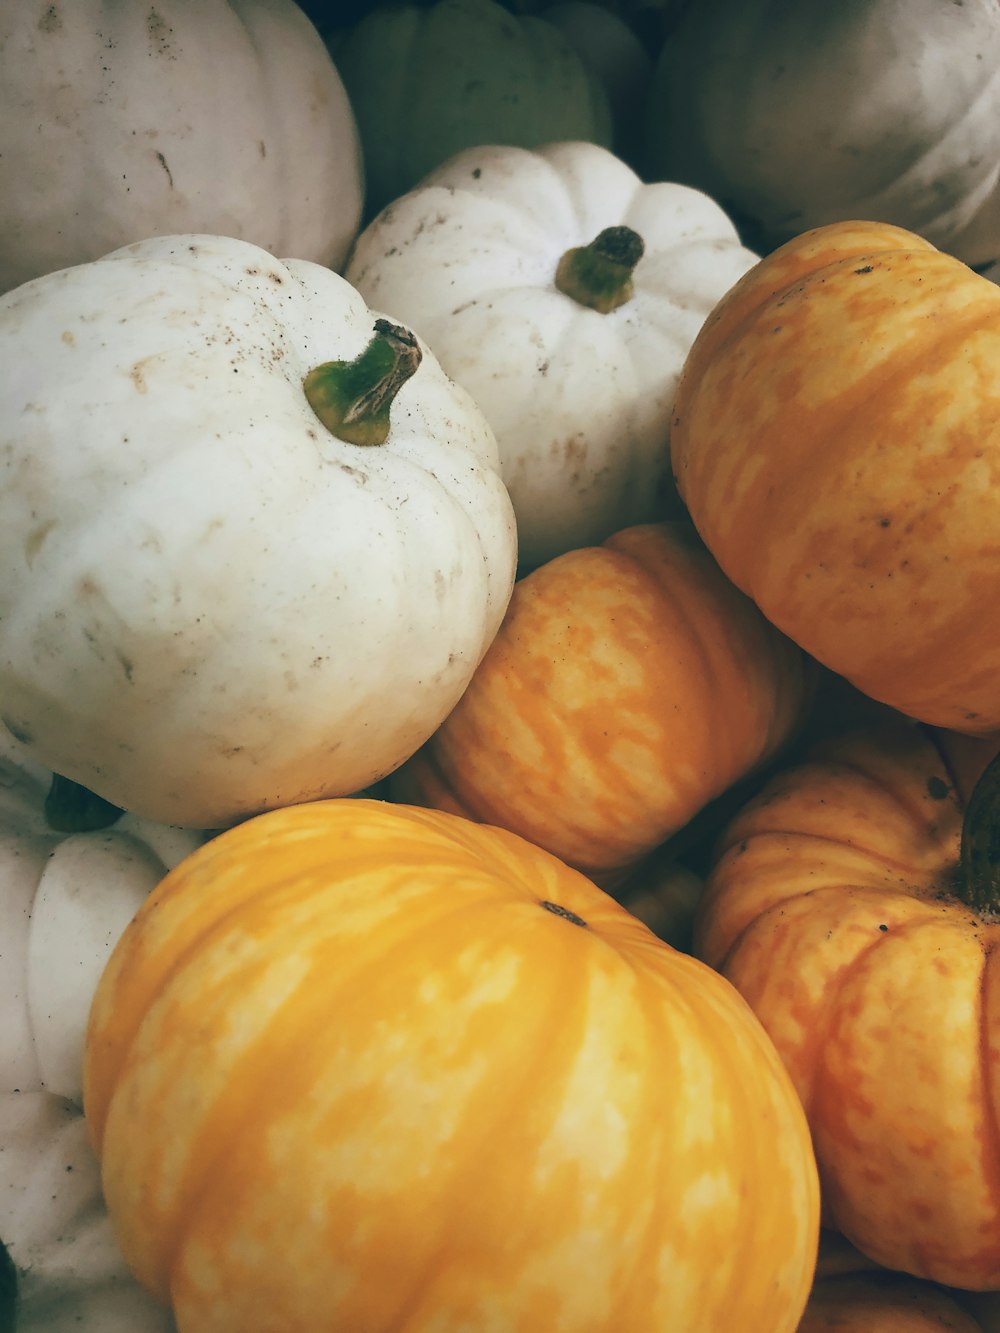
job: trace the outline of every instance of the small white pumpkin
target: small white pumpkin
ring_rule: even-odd
[[[36,761],[126,809],[163,823],[214,829],[274,805],[355,792],[395,768],[427,738],[457,701],[499,626],[513,586],[516,551],[513,513],[498,472],[497,443],[481,412],[410,334],[379,320],[342,276],[307,261],[278,261],[258,247],[226,237],[154,238],[24,285],[0,300],[0,719]],[[355,421],[348,435],[381,425],[382,444],[349,443],[322,424],[349,388],[355,402],[338,404]]]
[[[0,1079],[0,1093],[46,1090],[82,1105],[82,1057],[85,1028],[92,996],[111,950],[138,907],[167,871],[205,840],[197,832],[161,826],[125,813],[109,827],[70,834],[53,829],[44,812],[52,775],[25,755],[18,745],[0,731]]]
[[[415,329],[433,349],[447,373],[473,395],[498,436],[504,478],[517,514],[520,567],[524,572],[572,548],[596,544],[623,527],[665,517],[674,499],[668,445],[674,390],[687,351],[714,303],[758,258],[741,244],[731,220],[709,197],[688,187],[666,183],[645,184],[623,161],[599,145],[575,141],[550,144],[536,150],[490,145],[461,152],[425,177],[417,188],[388,206],[359,235],[345,274],[367,300]],[[618,238],[638,237],[641,256],[629,263],[612,255],[583,293],[572,270],[579,256],[586,265],[609,230]],[[616,304],[604,310],[583,303],[606,279]]]
[[[84,1117],[77,1106],[51,1092],[0,1092],[0,1239],[6,1246],[17,1275],[16,1333],[169,1333],[176,1328],[172,1316],[147,1293],[130,1274],[121,1255],[103,1199],[98,1162],[90,1146]]]
[[[92,260],[119,246],[159,233],[217,232],[240,237],[272,251],[340,267],[360,222],[363,190],[362,162],[355,119],[343,83],[316,29],[292,0],[161,0],[148,4],[123,4],[114,0],[18,0],[0,10],[0,292],[55,269]]]

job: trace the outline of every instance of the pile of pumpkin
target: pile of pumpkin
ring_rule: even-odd
[[[289,0],[17,4],[0,20],[0,999],[0,1330],[210,1333],[778,1333],[1000,1329],[1000,951],[1000,291],[985,275],[1000,257],[1000,13],[993,4],[626,0],[534,6],[489,0],[295,5]]]

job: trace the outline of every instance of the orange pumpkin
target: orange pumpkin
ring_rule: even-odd
[[[844,222],[808,231],[767,256],[720,300],[691,348],[678,388],[670,446],[678,488],[702,536],[727,574],[782,631],[869,696],[928,723],[977,734],[1000,727],[1000,617],[990,613],[1000,592],[1000,289],[911,232],[874,222]]]
[[[703,879],[694,869],[668,856],[669,849],[665,848],[663,857],[655,856],[615,892],[615,898],[660,938],[674,948],[691,953],[694,914],[703,888]]]
[[[817,1242],[817,1185],[807,1126],[787,1075],[756,1019],[728,983],[696,960],[669,948],[591,882],[514,835],[434,811],[346,799],[283,808],[224,832],[165,879],[126,931],[97,989],[89,1031],[84,1102],[110,1212],[126,1258],[142,1282],[173,1307],[181,1333],[458,1333],[618,1333],[625,1329],[775,1333],[794,1330],[807,1298]]]
[[[989,768],[969,797],[970,783],[998,747],[998,738],[953,737],[898,718],[854,735],[824,741],[807,761],[779,772],[725,829],[698,908],[694,950],[732,981],[761,1019],[789,1069],[809,1118],[821,1176],[825,1220],[883,1266],[959,1287],[981,1289],[1000,1286],[1000,938],[994,887],[981,879],[983,838],[990,836],[989,793],[996,779]]]
[[[499,632],[457,706],[422,749],[389,780],[393,799],[439,808],[515,831],[609,887],[721,793],[778,749],[803,714],[810,676],[804,658],[721,573],[688,522],[671,522],[624,528],[599,546],[579,548],[550,561],[518,582]]]

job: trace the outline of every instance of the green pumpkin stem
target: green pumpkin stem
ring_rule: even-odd
[[[123,810],[82,785],[60,775],[54,773],[44,804],[45,820],[54,831],[69,833],[89,832],[109,827],[122,816]]]
[[[315,367],[305,376],[303,387],[307,400],[320,421],[334,436],[348,443],[364,446],[383,445],[389,433],[391,405],[398,391],[418,368],[422,355],[413,332],[383,319],[375,321],[373,338],[354,361],[331,361]]]
[[[562,256],[556,269],[555,282],[557,289],[581,304],[602,313],[608,313],[630,300],[633,294],[633,272],[644,252],[644,242],[636,232],[626,225],[607,227],[588,245],[569,249]]]
[[[1000,911],[1000,753],[986,767],[978,780],[966,805],[961,836],[960,870],[958,893],[962,900],[976,911],[991,914]]]

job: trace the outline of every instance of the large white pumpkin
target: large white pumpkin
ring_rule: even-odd
[[[674,513],[668,442],[674,393],[685,355],[714,303],[758,258],[740,243],[733,223],[712,199],[698,191],[669,183],[646,184],[621,159],[595,143],[553,143],[536,150],[490,145],[461,152],[425,177],[419,186],[384,209],[360,234],[345,273],[369,302],[411,326],[427,340],[449,375],[472,393],[498,437],[504,478],[516,510],[521,569],[527,571],[572,548],[598,544],[615,531]],[[639,237],[643,250],[629,277],[626,299],[608,311],[590,307],[556,281],[563,257],[588,246],[610,230]]]
[[[156,238],[22,286],[0,299],[0,718],[36,761],[134,812],[165,823],[214,829],[258,810],[326,795],[349,795],[395,768],[426,739],[455,704],[499,626],[512,589],[516,556],[513,513],[499,474],[496,440],[472,399],[448,379],[429,351],[393,399],[384,444],[348,443],[324,427],[305,392],[304,377],[323,362],[352,362],[377,341],[375,315],[342,276],[307,261],[280,262],[258,247],[225,237]]]
[[[355,119],[340,77],[317,31],[293,0],[165,0],[130,4],[107,0],[14,0],[0,7],[0,292],[55,269],[97,258],[117,247],[159,233],[216,232],[243,238],[278,253],[340,267],[361,218],[362,168]]]
[[[679,6],[680,17],[661,46],[648,97],[645,167],[651,178],[681,179],[707,191],[751,225],[755,244],[769,248],[805,230],[837,220],[870,219],[901,225],[975,266],[1000,259],[1000,6],[990,0],[700,0]]]

